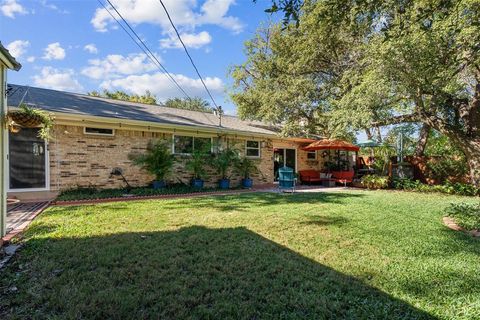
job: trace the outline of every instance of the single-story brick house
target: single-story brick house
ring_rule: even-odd
[[[252,177],[256,185],[273,183],[276,169],[284,164],[297,170],[310,169],[318,169],[321,165],[322,157],[315,152],[306,152],[300,148],[315,140],[295,137],[288,138],[280,137],[273,128],[260,122],[244,121],[236,117],[225,115],[220,118],[215,114],[184,110],[122,101],[33,87],[9,85],[9,108],[14,109],[22,102],[52,113],[56,119],[51,141],[46,142],[37,137],[37,129],[24,128],[17,133],[9,133],[9,175],[8,180],[9,192],[18,196],[32,195],[38,197],[42,195],[52,195],[61,190],[81,186],[93,186],[101,188],[113,188],[123,186],[121,178],[110,174],[113,168],[120,167],[130,184],[136,186],[146,185],[153,180],[152,176],[132,164],[128,157],[131,152],[142,152],[151,139],[167,139],[172,141],[172,151],[178,157],[170,180],[188,182],[192,176],[184,167],[185,160],[196,144],[210,141],[225,146],[233,146],[244,154],[256,160],[260,173]],[[220,179],[212,168],[206,180],[206,185],[213,185]],[[240,177],[233,175],[232,185],[239,184]]]

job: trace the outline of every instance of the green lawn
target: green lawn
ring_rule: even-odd
[[[58,318],[134,319],[153,318],[264,319],[394,319],[405,318],[480,319],[480,242],[462,233],[451,231],[442,224],[443,209],[451,202],[469,199],[444,195],[381,191],[348,192],[285,195],[264,193],[171,200],[131,202],[72,207],[52,207],[36,219],[24,236],[24,247],[6,269],[0,273],[0,319],[19,318]]]

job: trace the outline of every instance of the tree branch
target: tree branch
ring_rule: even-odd
[[[405,123],[422,122],[422,120],[419,114],[417,113],[412,113],[414,114],[409,114],[396,116],[378,121],[372,123],[372,126],[384,126],[396,124]]]

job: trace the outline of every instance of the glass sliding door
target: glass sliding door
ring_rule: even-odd
[[[44,140],[38,137],[38,128],[22,128],[18,133],[9,133],[9,188],[13,191],[17,189],[43,189],[47,187],[46,162],[46,144]]]
[[[276,148],[274,150],[274,180],[277,181],[278,175],[278,169],[284,166],[285,166],[292,168],[295,172],[296,170],[296,149]]]

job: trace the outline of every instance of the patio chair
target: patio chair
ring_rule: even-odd
[[[278,174],[279,190],[290,189],[294,192],[295,192],[295,184],[296,180],[294,170],[291,168],[285,166],[280,168],[279,167]]]

